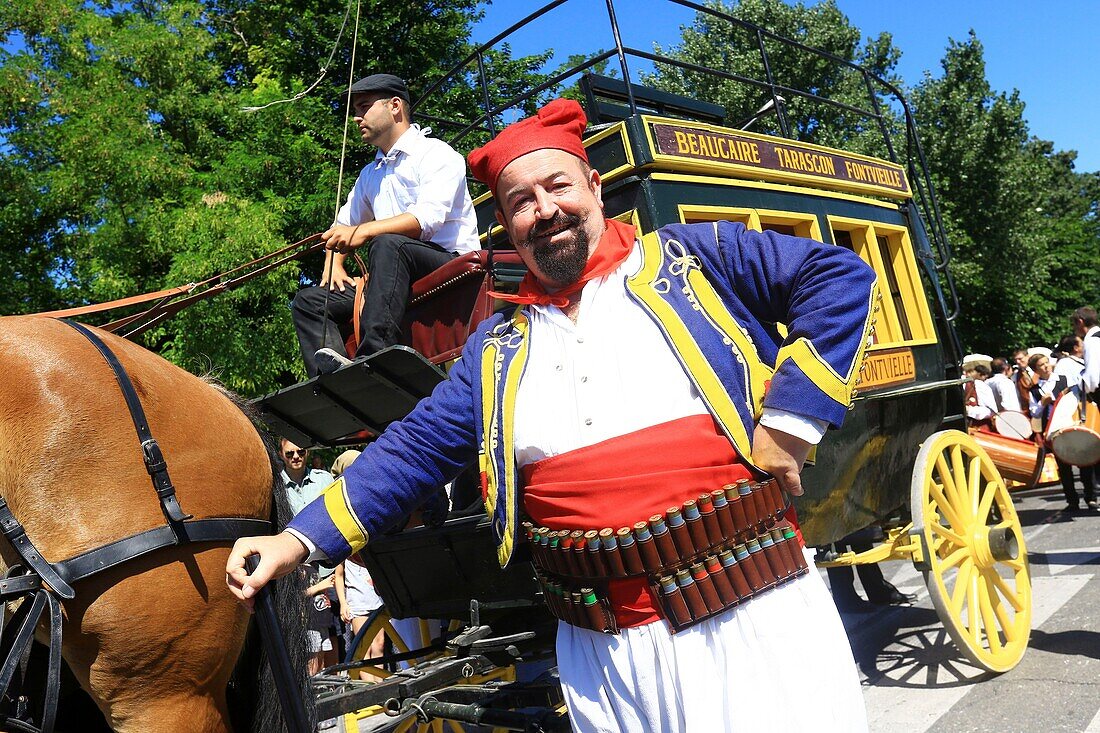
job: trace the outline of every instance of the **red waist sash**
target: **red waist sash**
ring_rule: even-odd
[[[678,419],[529,464],[523,468],[525,510],[535,524],[553,529],[606,528],[618,529],[667,510],[701,494],[753,476],[709,413]],[[620,628],[643,625],[661,619],[644,577],[609,580],[609,597]]]

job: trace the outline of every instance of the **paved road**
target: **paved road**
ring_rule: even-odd
[[[935,612],[920,574],[907,562],[885,563],[882,567],[888,579],[904,591],[919,595],[913,607],[892,607],[870,613],[845,614],[844,618],[862,679],[872,733],[903,731],[907,733],[1026,733],[1035,732],[1100,733],[1100,515],[1065,514],[1060,488],[1051,487],[1013,494],[1024,528],[1033,579],[1033,619],[1029,648],[1017,668],[1000,676],[987,674],[967,663],[954,647]]]

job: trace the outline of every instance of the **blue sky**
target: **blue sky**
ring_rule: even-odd
[[[904,3],[893,0],[838,0],[838,6],[867,37],[888,31],[903,54],[898,68],[907,85],[915,85],[927,70],[937,76],[949,38],[964,39],[971,28],[984,45],[988,78],[995,91],[1019,90],[1032,135],[1054,142],[1057,149],[1078,151],[1077,171],[1100,171],[1100,136],[1095,131],[1100,122],[1100,46],[1094,37],[1100,26],[1100,0],[1058,0],[1048,3],[1019,0],[910,0]],[[533,53],[551,46],[560,59],[572,53],[588,53],[613,46],[604,0],[570,0],[533,26],[534,31],[512,41],[517,54]],[[648,51],[654,41],[668,46],[678,42],[680,26],[690,21],[692,11],[660,0],[614,0],[624,44]],[[541,0],[495,0],[475,31],[475,39],[483,42],[545,3]]]

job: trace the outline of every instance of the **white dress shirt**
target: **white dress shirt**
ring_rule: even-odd
[[[1003,374],[995,374],[985,381],[993,393],[998,412],[1007,411],[1019,412],[1023,410],[1016,385],[1011,378]]]
[[[427,137],[431,130],[414,124],[396,142],[387,154],[378,151],[374,161],[363,169],[335,219],[338,224],[350,226],[410,213],[417,218],[421,228],[420,240],[431,242],[458,254],[480,249],[476,218],[466,182],[466,167],[464,158],[442,140]]]
[[[583,288],[576,325],[558,307],[534,305],[530,308],[529,355],[517,394],[514,431],[516,460],[520,466],[679,418],[709,413],[705,404],[654,321],[630,298],[624,280],[639,270],[642,263],[641,249],[638,245],[614,274],[588,282]],[[816,444],[825,432],[826,422],[767,407],[760,422]]]
[[[1100,385],[1100,326],[1093,326],[1086,333],[1082,341],[1084,348],[1084,369],[1081,375],[1081,383],[1087,395],[1096,391]]]

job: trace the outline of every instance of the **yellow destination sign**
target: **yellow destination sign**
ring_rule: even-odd
[[[889,162],[856,156],[800,143],[747,133],[734,132],[701,124],[677,124],[653,120],[648,123],[656,155],[671,156],[689,161],[701,161],[745,167],[760,171],[761,176],[786,180],[813,179],[830,181],[844,189],[909,197],[910,191],[907,180],[901,167]]]
[[[861,392],[870,389],[915,381],[916,377],[915,364],[913,357],[912,350],[907,348],[868,352],[865,359],[858,388]]]

